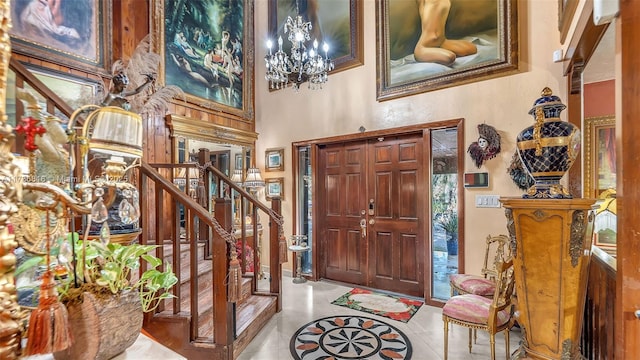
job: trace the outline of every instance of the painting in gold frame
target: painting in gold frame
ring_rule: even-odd
[[[11,0],[12,28],[10,32],[13,51],[73,68],[104,74],[110,74],[111,44],[111,0],[80,0],[52,2],[51,7],[47,1],[29,0]]]
[[[419,11],[419,2],[414,0],[377,0],[376,5],[377,31],[377,101],[383,101],[515,73],[518,68],[518,43],[517,0],[491,0],[451,1],[451,7],[446,20],[437,31],[444,32],[449,44],[455,44],[456,52],[450,51],[454,46],[445,49],[444,45],[417,47],[421,37],[422,22],[433,23],[433,19],[428,19],[428,13]],[[469,22],[470,13],[481,20]]]
[[[615,137],[615,116],[604,116],[602,117],[592,117],[584,119],[584,185],[583,196],[586,198],[598,198],[601,194],[608,189],[615,189],[616,185],[616,160]]]
[[[202,108],[219,111],[239,117],[244,120],[253,120],[254,115],[253,108],[254,55],[253,36],[253,0],[230,1],[226,0],[198,0],[188,1],[154,0],[152,33],[156,35],[154,42],[154,51],[160,54],[162,59],[159,80],[161,84],[178,86],[184,91],[187,102]],[[204,14],[216,14],[210,16]]]

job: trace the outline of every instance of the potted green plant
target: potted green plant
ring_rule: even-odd
[[[62,284],[61,301],[67,305],[71,327],[74,334],[75,342],[68,350],[60,354],[56,354],[56,358],[73,359],[109,359],[125,350],[135,342],[142,327],[143,313],[154,310],[163,300],[174,296],[167,291],[179,281],[172,270],[171,265],[167,264],[165,272],[156,268],[162,264],[162,260],[150,254],[158,246],[137,244],[123,245],[115,243],[104,244],[99,241],[77,241],[75,246],[78,262],[78,269],[85,269],[82,273],[77,275],[82,285],[75,288],[72,271],[66,282]],[[141,259],[147,263],[147,270],[134,280],[141,265]]]
[[[109,359],[125,350],[135,342],[142,328],[143,312],[153,311],[163,300],[174,296],[168,292],[178,280],[172,270],[171,265],[167,264],[165,272],[157,269],[163,261],[150,253],[158,246],[137,244],[125,245],[114,243],[104,244],[99,241],[74,241],[78,272],[74,272],[69,263],[65,276],[59,277],[57,289],[60,301],[66,305],[74,341],[69,349],[54,354],[57,359]],[[19,272],[24,271],[23,267],[40,265],[42,262],[32,259],[18,268]],[[146,262],[147,270],[138,277],[136,271],[141,267],[141,259]],[[60,248],[54,248],[51,252],[60,257]],[[56,273],[63,273],[59,263]],[[76,233],[73,240],[77,239]]]
[[[458,255],[458,216],[456,212],[450,211],[445,213],[442,217],[438,219],[438,222],[444,230],[446,234],[447,251],[449,255]]]

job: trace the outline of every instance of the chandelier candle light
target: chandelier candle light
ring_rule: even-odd
[[[310,40],[311,22],[305,22],[296,3],[297,12],[296,21],[289,15],[284,26],[284,34],[289,33],[287,38],[291,43],[291,55],[286,54],[283,50],[283,40],[281,35],[278,39],[278,51],[273,55],[272,50],[273,44],[271,40],[266,41],[269,52],[265,57],[267,71],[264,78],[269,82],[271,90],[283,88],[290,82],[295,90],[299,89],[301,83],[308,81],[310,89],[319,89],[328,79],[328,72],[334,69],[334,63],[328,56],[329,47],[327,43],[323,43],[324,58],[318,51],[318,41],[314,38],[313,47],[307,50],[306,42]]]

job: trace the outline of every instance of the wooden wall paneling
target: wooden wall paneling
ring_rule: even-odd
[[[620,5],[620,15],[616,23],[616,53],[619,67],[620,81],[616,81],[616,99],[619,99],[616,108],[616,143],[618,166],[621,170],[621,175],[617,177],[618,230],[617,254],[618,252],[615,315],[615,338],[616,349],[615,354],[617,359],[640,359],[640,319],[636,318],[635,312],[640,310],[640,268],[637,263],[640,256],[640,208],[637,204],[640,200],[640,188],[637,184],[637,180],[640,176],[640,166],[638,166],[638,155],[640,151],[640,127],[637,122],[640,117],[640,71],[640,49],[637,45],[640,41],[640,2],[632,0],[621,0]]]
[[[589,284],[587,294],[585,310],[585,319],[582,336],[582,353],[587,360],[600,359],[615,360],[615,333],[614,314],[616,291],[616,281],[615,260],[603,251],[598,249],[594,249],[589,270]]]
[[[149,17],[150,11],[148,1],[126,0],[113,0],[112,11],[112,30],[113,60],[122,59],[127,59],[133,52],[138,44],[150,31],[150,22]]]

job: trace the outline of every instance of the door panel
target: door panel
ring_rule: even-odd
[[[321,252],[325,265],[324,278],[422,297],[424,293],[424,256],[423,209],[428,198],[423,192],[423,138],[421,133],[408,135],[394,136],[383,139],[361,140],[353,142],[327,145],[319,150],[319,197],[326,200],[326,205],[319,205],[319,213],[324,214],[320,222],[322,236],[320,240],[325,247]],[[363,220],[366,232],[360,227]]]
[[[371,161],[368,169],[370,178],[376,179],[370,183],[368,194],[374,201],[374,214],[369,216],[369,236],[372,251],[369,255],[369,261],[377,266],[371,266],[368,274],[369,286],[416,296],[424,296],[424,260],[421,254],[424,254],[423,208],[427,197],[418,190],[422,188],[423,177],[422,172],[423,141],[421,134],[415,134],[384,139],[384,141],[374,141],[370,143]]]
[[[366,201],[366,173],[362,173],[366,166],[366,145],[364,141],[352,142],[354,143],[329,145],[319,151],[319,183],[320,191],[319,214],[325,214],[321,221],[320,240],[322,261],[325,265],[324,276],[329,279],[360,285],[366,285],[366,266],[367,262],[366,253],[366,238],[362,237],[360,228],[361,212]]]

